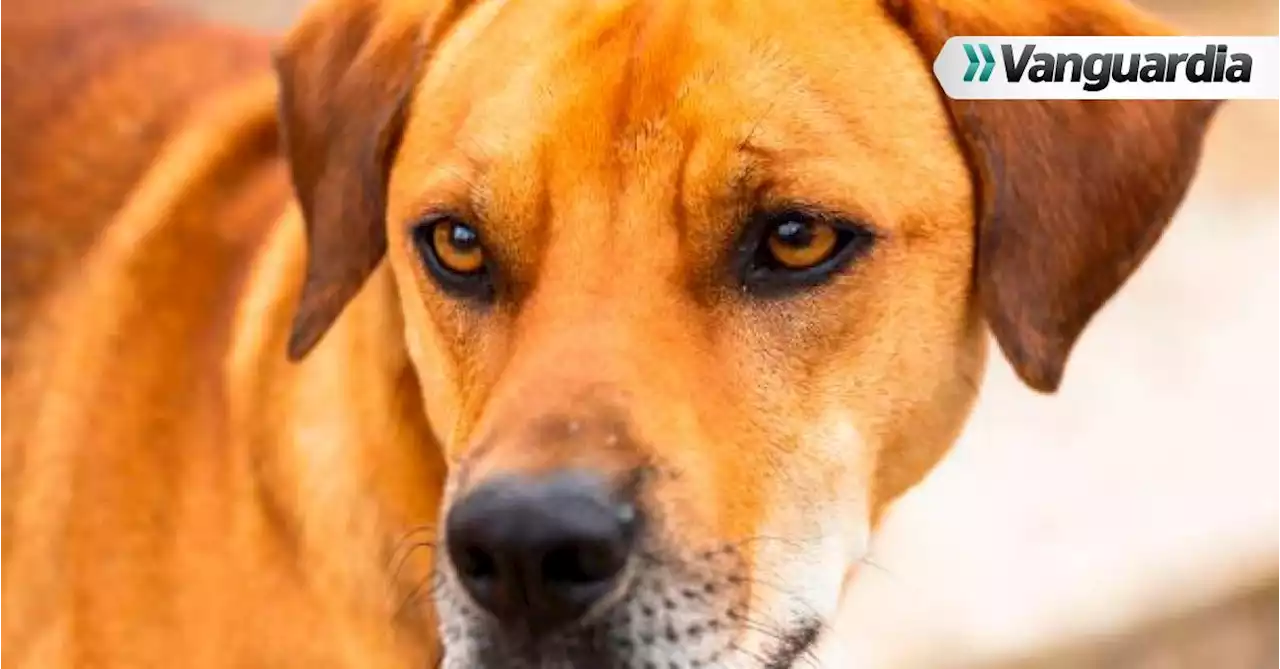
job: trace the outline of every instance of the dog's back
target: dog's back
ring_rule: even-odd
[[[11,344],[25,328],[42,297],[77,263],[124,203],[166,142],[200,104],[228,86],[269,68],[269,45],[265,40],[216,28],[173,10],[130,0],[17,0],[6,3],[3,25],[3,255],[3,324],[5,377],[12,367]]]

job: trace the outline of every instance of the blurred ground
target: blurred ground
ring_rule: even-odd
[[[1277,421],[1280,318],[1277,102],[1265,101],[1227,104],[1210,138],[1200,178],[1167,236],[1129,286],[1104,310],[1081,343],[1059,395],[1041,398],[1022,388],[1002,360],[993,356],[984,395],[964,440],[933,476],[898,505],[875,542],[873,561],[853,587],[839,635],[851,665],[873,667],[958,667],[990,662],[1002,669],[1081,667],[1260,669],[1277,667],[1277,528],[1280,523],[1280,429]],[[1195,34],[1276,34],[1277,4],[1263,0],[1237,1],[1151,0],[1141,3]],[[271,28],[285,27],[302,0],[179,0],[211,14]]]

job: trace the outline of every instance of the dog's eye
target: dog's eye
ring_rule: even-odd
[[[803,287],[818,284],[853,260],[870,246],[875,236],[864,227],[844,221],[830,219],[801,211],[787,211],[763,216],[763,224],[755,227],[757,231],[746,247],[745,269],[742,279],[748,289],[760,291]]]
[[[481,271],[484,266],[484,253],[481,247],[478,234],[471,228],[463,224],[450,221],[441,221],[432,226],[430,247],[435,257],[443,268],[456,274],[466,275]]]
[[[801,270],[811,268],[830,258],[837,247],[838,235],[834,227],[826,222],[793,218],[789,218],[778,223],[771,228],[766,239],[768,253],[777,264],[790,270]]]
[[[474,228],[453,218],[446,217],[426,221],[416,224],[412,231],[414,242],[427,267],[440,285],[451,292],[473,297],[488,297],[492,288],[489,279],[486,255],[478,233]]]

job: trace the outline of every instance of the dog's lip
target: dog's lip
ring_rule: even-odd
[[[823,626],[821,622],[815,619],[803,621],[781,636],[773,650],[764,664],[762,669],[791,669],[799,659],[811,652],[819,640],[823,631]]]

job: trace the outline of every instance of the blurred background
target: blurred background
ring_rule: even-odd
[[[1105,309],[1080,343],[1059,395],[1040,397],[1021,387],[994,348],[983,396],[963,441],[926,482],[899,502],[874,543],[871,561],[852,587],[837,638],[851,667],[1118,668],[1270,669],[1277,661],[1277,570],[1280,517],[1280,237],[1277,101],[1235,101],[1225,106],[1209,139],[1200,176],[1165,239],[1121,294]],[[1277,3],[1270,0],[1148,0],[1139,3],[1190,33],[1206,35],[1277,34]],[[273,30],[285,29],[306,0],[171,0],[216,17]]]

